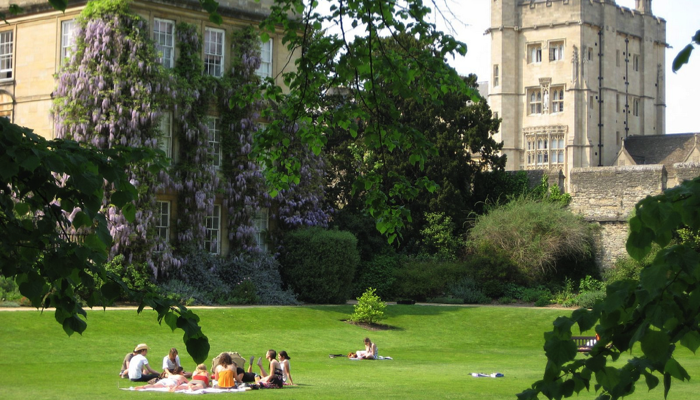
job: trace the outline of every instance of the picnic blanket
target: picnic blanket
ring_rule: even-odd
[[[471,376],[474,377],[486,377],[497,378],[504,377],[504,375],[502,373],[496,372],[491,374],[475,373],[471,373]]]
[[[373,360],[393,360],[393,358],[391,357],[378,356],[378,357]],[[361,358],[349,358],[349,360],[364,360]],[[372,360],[374,359],[370,359],[368,360]]]
[[[191,391],[187,389],[179,390],[173,393],[178,393],[196,395],[204,394],[221,393],[241,393],[246,391],[246,389],[231,389],[209,388],[194,390]],[[133,387],[127,388],[121,388],[121,390],[144,392],[169,392],[169,388],[165,387],[161,388],[149,388],[145,389],[137,390]]]

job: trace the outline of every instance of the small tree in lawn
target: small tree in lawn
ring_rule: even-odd
[[[361,297],[357,298],[358,304],[354,306],[354,312],[350,318],[353,322],[367,323],[372,324],[384,318],[384,311],[386,307],[385,303],[381,301],[380,297],[376,295],[374,288],[368,288]]]

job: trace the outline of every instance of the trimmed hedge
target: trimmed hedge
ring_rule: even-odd
[[[293,231],[286,234],[284,238],[284,250],[280,257],[280,271],[283,281],[297,296],[298,300],[309,303],[324,304],[343,304],[351,297],[352,281],[360,259],[355,236],[349,232],[330,230],[324,230],[320,228],[310,228]]]

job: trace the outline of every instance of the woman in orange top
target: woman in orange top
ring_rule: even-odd
[[[229,354],[225,353],[221,355],[219,361],[219,365],[217,365],[214,372],[215,374],[215,380],[217,380],[217,387],[226,389],[231,388],[235,388],[235,382],[234,378],[235,368],[234,364]]]

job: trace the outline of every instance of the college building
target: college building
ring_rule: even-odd
[[[7,23],[0,24],[0,115],[9,118],[13,123],[28,127],[50,140],[56,137],[56,124],[52,117],[58,75],[74,48],[77,17],[86,6],[87,1],[69,1],[65,12],[54,10],[47,0],[13,0],[0,2],[0,9],[6,11]],[[218,13],[223,17],[223,23],[219,25],[209,21],[209,14],[203,10],[198,0],[133,0],[129,5],[130,10],[145,20],[159,57],[159,62],[167,69],[173,68],[179,57],[177,24],[184,22],[196,28],[202,43],[200,57],[203,63],[203,74],[221,78],[230,67],[233,55],[231,39],[234,32],[246,27],[256,27],[268,15],[272,0],[219,0]],[[220,189],[215,189],[216,193],[207,193],[215,199],[208,215],[199,222],[206,232],[204,245],[211,253],[224,254],[229,253],[229,244],[237,233],[227,221],[233,214],[233,206],[228,207]],[[281,42],[281,30],[278,34],[270,34],[270,41],[260,43],[260,64],[255,73],[263,78],[270,77],[285,90],[281,75],[295,68],[294,57]],[[175,229],[178,219],[186,217],[178,214],[180,197],[175,189],[158,190],[155,230],[160,238],[168,242],[176,237]],[[172,110],[166,110],[161,120],[158,145],[177,165],[178,154],[182,154],[176,133],[180,127]],[[274,221],[267,206],[256,205],[242,223],[255,230],[254,235],[258,247],[264,250],[266,246],[266,233]],[[211,116],[206,122],[214,167],[221,162],[220,123],[215,107],[211,106]],[[7,14],[10,3],[19,5],[23,10],[18,16]]]
[[[637,0],[635,9],[618,6],[614,0],[492,0],[490,29],[492,72],[489,91],[489,102],[492,109],[502,121],[496,140],[504,142],[503,153],[507,155],[507,170],[538,170],[563,171],[568,189],[571,169],[615,165],[626,138],[633,136],[665,135],[665,83],[666,21],[652,13],[652,0]]]

